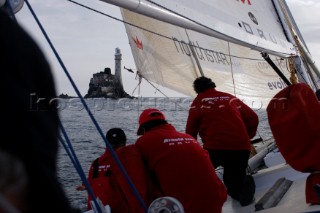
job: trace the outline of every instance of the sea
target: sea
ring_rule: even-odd
[[[71,143],[71,147],[80,163],[82,171],[87,175],[91,162],[102,154],[105,150],[106,145],[103,139],[97,130],[95,122],[105,135],[108,129],[115,127],[122,128],[126,134],[128,144],[135,143],[137,137],[138,119],[141,112],[147,108],[156,108],[160,110],[165,114],[167,121],[175,127],[178,131],[185,132],[185,127],[187,119],[189,107],[193,99],[192,98],[180,97],[169,98],[165,97],[143,97],[145,98],[123,99],[117,99],[119,100],[101,98],[93,99],[85,99],[86,107],[84,106],[79,98],[63,99],[59,100],[59,105],[57,106],[62,123],[62,127],[68,135],[68,139]],[[87,203],[87,191],[77,191],[76,187],[82,184],[80,176],[73,164],[70,157],[61,142],[60,144],[57,166],[58,168],[58,177],[72,206],[79,209],[83,212],[86,211]],[[271,138],[272,134],[268,124],[266,110],[262,108],[253,108],[257,113],[259,117],[259,125],[256,137],[260,137],[264,140]],[[92,116],[89,115],[89,110]]]

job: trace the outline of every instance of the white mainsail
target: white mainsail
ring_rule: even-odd
[[[235,95],[254,107],[266,107],[267,102],[279,91],[286,86],[284,82],[261,56],[261,52],[266,52],[275,56],[270,56],[286,77],[290,75],[287,62],[283,57],[297,54],[295,48],[287,39],[272,1],[234,0],[214,0],[208,1],[172,0],[142,1],[102,0],[110,3],[127,8],[133,11],[122,9],[123,20],[127,23],[131,23],[125,25],[137,69],[143,77],[151,81],[192,97],[195,96],[192,86],[192,82],[203,73],[204,76],[209,77],[216,83],[218,89]],[[179,17],[177,22],[175,22],[174,17]],[[147,14],[149,17],[137,13]],[[200,27],[199,31],[195,26]],[[186,24],[191,22],[190,26]]]

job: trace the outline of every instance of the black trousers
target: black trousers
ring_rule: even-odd
[[[224,168],[223,179],[225,186],[226,186],[228,195],[237,200],[239,200],[239,198],[246,175],[246,171],[250,154],[250,151],[244,150],[208,150],[212,164],[216,169],[218,166],[222,166]]]

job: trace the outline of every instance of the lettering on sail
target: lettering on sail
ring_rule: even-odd
[[[230,56],[225,54],[221,52],[216,51],[207,49],[204,48],[199,45],[198,41],[194,42],[191,41],[191,44],[194,50],[196,55],[199,60],[206,61],[226,66],[230,66],[231,65],[230,61]],[[178,53],[186,55],[190,57],[192,57],[192,51],[190,45],[186,42],[173,37],[172,39]],[[240,65],[233,62],[231,63],[235,66]]]
[[[267,82],[267,84],[270,90],[280,90],[286,87],[287,87],[287,86],[281,78],[279,78],[279,81],[269,82]]]
[[[262,39],[273,42],[274,44],[278,44],[286,48],[288,47],[285,41],[277,37],[269,32],[264,31],[259,25],[259,23],[257,17],[251,12],[249,12],[248,15],[251,20],[254,24],[254,25],[251,24],[247,22],[240,20],[242,21],[238,22],[238,26],[243,29],[246,33],[260,37]]]
[[[270,68],[272,67],[266,62],[264,61],[260,61],[256,63],[255,64],[256,70],[262,72],[266,73],[270,73],[270,71],[274,71]],[[275,60],[274,62],[277,66],[283,70],[284,70],[288,67],[287,66],[285,62],[285,60]]]
[[[241,23],[239,23],[239,26],[244,29],[245,32],[249,34],[257,36],[265,40],[273,42],[275,44],[280,44],[281,46],[286,48],[287,46],[284,40],[278,38],[272,34],[264,31],[263,30],[253,26],[248,23],[244,21],[241,21]]]

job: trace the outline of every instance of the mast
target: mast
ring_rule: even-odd
[[[311,56],[304,41],[300,31],[287,5],[285,1],[286,0],[273,0],[274,5],[276,10],[278,14],[284,30],[286,35],[287,36],[289,41],[297,46],[302,53],[304,55],[307,62],[316,74],[320,80],[320,72]],[[298,75],[300,81],[304,82],[312,86],[310,77],[307,73],[307,66],[302,59],[300,55],[295,57],[295,62],[296,66],[294,67],[298,67],[301,69],[297,70],[300,74],[301,75]],[[317,89],[317,85],[313,85],[316,87]]]

